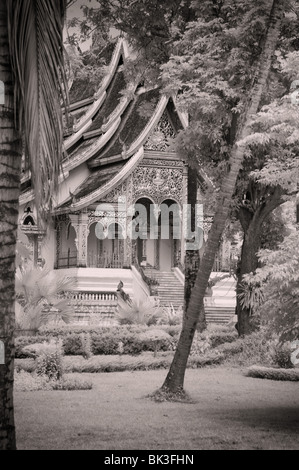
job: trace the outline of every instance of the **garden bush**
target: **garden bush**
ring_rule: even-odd
[[[36,362],[36,374],[39,376],[45,376],[49,378],[47,379],[54,380],[59,380],[62,376],[63,371],[62,358],[62,354],[59,348],[54,349],[53,347],[52,351],[43,352],[42,354],[37,357]]]
[[[53,382],[52,385],[52,389],[55,390],[64,390],[68,391],[81,390],[91,390],[92,388],[92,381],[83,377],[79,376],[75,374],[67,374],[69,375],[64,375],[61,379],[61,380]]]
[[[273,365],[272,349],[273,343],[272,341],[262,327],[260,330],[247,335],[243,338],[237,340],[236,344],[241,344],[242,348],[239,353],[234,354],[230,361],[235,365],[248,366],[255,364],[268,365]]]
[[[88,390],[92,389],[92,381],[76,374],[68,374],[64,376],[59,380],[50,380],[47,376],[43,375],[38,375],[35,373],[29,373],[23,370],[21,370],[15,374],[15,390],[19,392],[22,391],[29,392],[27,391],[50,390]]]
[[[210,333],[209,338],[211,345],[212,348],[215,348],[222,344],[226,343],[230,343],[236,341],[238,337],[238,335],[236,331],[215,331]]]
[[[251,377],[264,379],[284,381],[299,381],[299,371],[295,369],[285,369],[279,368],[281,369],[266,367],[256,366],[252,366],[248,368],[245,374],[246,376]]]
[[[189,359],[188,360],[188,367],[195,368],[199,368],[208,366],[212,366],[221,364],[225,358],[224,355],[217,351],[209,351],[209,352],[203,355],[190,355]]]
[[[91,341],[90,334],[88,333],[82,333],[79,335],[80,337],[82,348],[82,354],[85,359],[87,359],[91,357],[92,356]]]
[[[145,351],[155,351],[153,352],[162,351],[169,351],[173,349],[173,341],[170,335],[164,331],[156,328],[157,329],[150,329],[143,333],[139,334],[137,340],[139,340],[142,345],[142,350]]]
[[[39,375],[30,373],[24,370],[19,370],[21,371],[16,372],[14,378],[14,387],[15,391],[25,391],[23,392],[42,390],[51,390],[52,388],[48,378],[44,375]]]
[[[203,334],[196,331],[194,335],[190,353],[191,356],[199,355],[203,355],[204,354],[209,350],[211,346],[209,338],[207,334]]]
[[[50,337],[46,336],[20,336],[15,339],[15,357],[18,358],[25,358],[30,356],[30,353],[22,350],[24,347],[37,343],[49,342],[50,341]]]
[[[83,355],[84,351],[84,346],[83,346],[80,334],[78,334],[72,333],[74,334],[69,334],[63,338],[63,350],[65,355]]]
[[[118,325],[108,326],[86,325],[67,325],[63,326],[46,326],[39,329],[38,335],[48,337],[65,337],[71,334],[79,335],[80,333],[87,334],[103,334],[112,332],[116,334],[120,332],[128,332],[137,334],[144,331],[148,328],[146,325]],[[36,338],[35,342],[38,340]]]
[[[106,333],[102,334],[91,334],[91,347],[93,355],[108,355],[119,354],[120,352],[121,335],[117,334]]]
[[[218,352],[224,355],[225,360],[226,359],[234,355],[242,352],[243,350],[243,340],[241,339],[237,339],[236,341],[229,343],[224,343],[218,346],[217,349]]]
[[[287,343],[280,344],[282,343],[274,344],[272,348],[272,353],[273,363],[278,366],[282,368],[289,369],[294,367],[294,365],[291,359],[291,357],[293,350],[291,347],[291,343],[289,342],[285,342]]]

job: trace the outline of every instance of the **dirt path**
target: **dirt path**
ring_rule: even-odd
[[[15,392],[17,439],[19,449],[61,449],[150,450],[253,449],[299,449],[299,382],[279,382],[244,377],[239,369],[208,368],[197,370],[187,369],[185,386],[194,401],[190,404],[172,403],[156,403],[145,397],[161,385],[166,374],[166,370],[112,373],[104,374],[88,374],[92,379],[94,385],[91,391]]]

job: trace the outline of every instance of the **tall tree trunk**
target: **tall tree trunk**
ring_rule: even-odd
[[[236,181],[243,162],[243,149],[241,145],[235,144],[231,151],[230,162],[230,168],[222,184],[218,200],[216,211],[196,280],[192,293],[179,341],[171,366],[162,388],[173,393],[180,393],[183,389],[185,372],[190,351],[200,312],[203,307],[203,302],[204,296],[212,269],[215,257],[222,233],[225,227],[225,222],[229,215],[231,202],[234,193]],[[250,125],[251,117],[257,113],[261,98],[271,66],[273,53],[274,53],[280,30],[284,7],[287,0],[274,0],[272,5],[267,32],[257,68],[250,96],[250,101],[244,114],[240,120],[236,137],[236,142],[240,141],[250,134]]]
[[[5,84],[5,104],[0,106],[0,130],[1,134],[0,143],[0,300],[0,339],[5,345],[5,364],[0,366],[0,450],[16,450],[13,402],[14,352],[14,339],[15,315],[14,311],[15,291],[15,260],[18,214],[18,202],[20,190],[21,156],[22,147],[18,134],[15,129],[14,110],[14,90],[8,43],[7,14],[6,0],[0,2],[0,80]]]
[[[184,297],[184,312],[187,312],[189,304],[191,297],[191,293],[195,283],[196,277],[199,267],[200,261],[199,250],[186,250],[185,255],[185,274]],[[188,203],[191,208],[191,231],[194,232],[196,227],[196,214],[197,192],[197,175],[195,171],[190,167],[188,169]],[[206,328],[205,314],[204,309],[202,309],[199,320],[198,325],[199,330],[202,331]]]
[[[255,271],[258,266],[258,258],[257,254],[261,247],[262,237],[262,228],[265,221],[274,210],[284,202],[283,196],[284,192],[282,188],[278,186],[274,188],[265,187],[263,192],[262,188],[254,186],[258,195],[258,200],[256,199],[254,205],[255,209],[251,208],[249,209],[241,207],[239,211],[238,217],[244,232],[240,263],[239,264],[237,274],[237,287],[236,291],[237,295],[236,310],[238,321],[237,327],[239,336],[243,336],[251,332],[250,321],[251,310],[241,305],[239,296],[242,292],[242,283],[244,275]]]
[[[249,322],[250,318],[250,309],[241,306],[239,296],[242,291],[242,279],[243,275],[255,271],[258,266],[258,260],[257,253],[261,246],[261,227],[262,221],[257,217],[253,217],[244,231],[244,236],[241,253],[241,257],[237,275],[237,287],[236,292],[237,296],[236,303],[236,311],[238,319],[238,332],[240,337],[250,332],[250,326]]]

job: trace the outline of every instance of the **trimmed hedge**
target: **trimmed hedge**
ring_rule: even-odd
[[[121,325],[105,326],[73,325],[67,325],[59,327],[54,327],[46,326],[39,329],[36,339],[40,336],[52,337],[64,337],[70,334],[98,334],[111,333],[115,334],[126,331],[136,334],[146,331],[148,327],[144,325]]]
[[[152,338],[140,337],[140,334],[135,335],[127,331],[115,333],[113,332],[108,333],[108,332],[100,334],[94,333],[90,335],[90,343],[91,353],[95,355],[108,355],[127,354],[134,355],[139,354],[143,351],[165,351],[173,349],[172,344],[171,337],[161,339],[155,342]],[[84,345],[82,345],[82,335],[74,334],[69,334],[63,338],[63,348],[65,355],[84,355],[85,352]]]
[[[119,325],[111,327],[83,326],[45,327],[35,336],[20,337],[16,339],[16,358],[24,358],[28,357],[22,350],[25,346],[36,343],[49,342],[54,339],[62,339],[63,351],[65,355],[84,356],[86,359],[92,355],[136,355],[146,351],[172,351],[175,349],[181,329],[180,325],[171,326],[169,325],[157,325],[150,327],[139,325]],[[196,334],[193,346],[193,355],[205,353],[207,349],[222,347],[221,345],[234,342],[237,338],[236,332],[223,331],[219,330],[213,331],[206,330],[205,332]],[[229,347],[227,351],[223,351],[225,355],[229,355]],[[158,336],[154,334],[157,329],[160,333]]]
[[[15,357],[18,358],[25,358],[30,357],[29,355],[22,351],[24,347],[33,344],[37,343],[50,342],[51,337],[49,336],[20,336],[15,339]]]
[[[292,369],[274,368],[258,366],[252,366],[246,370],[245,375],[249,377],[265,379],[283,381],[299,381],[299,369]]]
[[[237,340],[238,336],[237,332],[231,331],[233,332],[224,332],[218,331],[220,332],[212,332],[209,336],[210,341],[212,349],[213,348],[215,348],[225,343],[231,343]]]

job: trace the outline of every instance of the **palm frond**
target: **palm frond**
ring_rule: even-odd
[[[63,128],[61,106],[61,100],[65,100],[67,92],[67,83],[63,60],[63,45],[62,34],[66,4],[66,0],[6,0],[8,8],[8,20],[10,51],[15,81],[15,102],[19,127],[24,137],[37,202],[37,206],[44,209],[44,215],[51,206],[51,196],[57,187],[58,178],[63,149]]]

